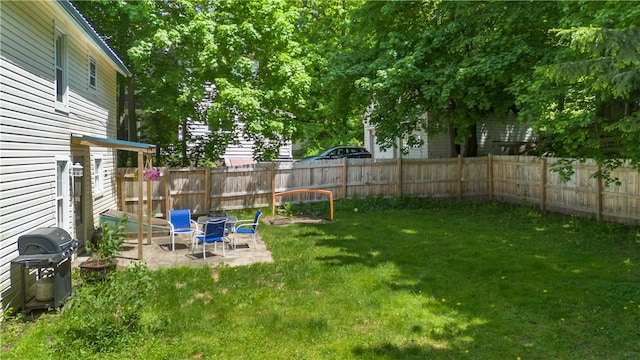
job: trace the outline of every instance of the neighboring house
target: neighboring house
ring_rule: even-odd
[[[532,128],[519,123],[512,117],[488,119],[477,127],[478,155],[482,156],[490,154],[498,155],[503,154],[515,154],[522,150],[526,143],[534,141]],[[365,148],[371,152],[374,159],[398,158],[400,152],[398,148],[403,148],[408,152],[400,155],[404,159],[424,159],[453,157],[457,155],[451,153],[451,140],[449,135],[446,131],[430,137],[424,131],[414,134],[423,141],[423,145],[409,148],[401,138],[397,140],[397,147],[381,150],[376,141],[375,127],[365,121],[364,132]]]
[[[253,157],[254,143],[251,139],[241,138],[238,145],[234,145],[232,144],[228,146],[223,156],[225,166],[239,166],[256,163]],[[193,122],[189,124],[189,130],[192,136],[197,137],[209,135],[211,131],[208,126],[202,123]],[[293,157],[292,152],[292,146],[290,141],[289,143],[279,149],[279,154],[275,161],[292,161]]]
[[[116,138],[116,79],[118,75],[131,76],[130,72],[69,1],[3,1],[0,5],[0,293],[1,311],[7,308],[21,306],[12,301],[19,286],[10,262],[18,256],[17,241],[20,236],[36,228],[55,226],[63,228],[82,243],[92,235],[93,228],[99,223],[99,214],[109,209],[116,208],[116,149],[120,144],[110,139]],[[82,176],[73,176],[73,170],[82,170]],[[136,143],[125,142],[135,151]]]

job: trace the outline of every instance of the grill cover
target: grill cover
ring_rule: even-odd
[[[47,227],[45,228],[38,228],[28,233],[23,235],[18,238],[18,251],[20,255],[51,254],[55,254],[71,250],[72,253],[78,245],[78,242],[72,239],[69,233],[63,229],[58,227]]]

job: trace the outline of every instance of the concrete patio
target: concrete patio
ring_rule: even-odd
[[[226,248],[226,256],[222,257],[222,247],[219,243],[214,253],[214,244],[206,244],[206,259],[203,259],[201,244],[192,255],[190,240],[188,236],[176,236],[175,252],[171,250],[171,240],[169,236],[152,238],[152,244],[147,245],[146,237],[143,241],[143,260],[150,269],[185,266],[199,267],[204,265],[215,266],[222,264],[233,266],[249,265],[255,263],[268,263],[273,262],[273,258],[259,234],[257,234],[257,247],[255,247],[250,236],[238,236],[236,240],[236,248]],[[138,262],[138,244],[137,239],[128,239],[123,243],[121,255],[118,259],[118,267],[127,267]],[[81,254],[75,257],[73,266],[77,267],[81,263],[89,258],[89,254]]]

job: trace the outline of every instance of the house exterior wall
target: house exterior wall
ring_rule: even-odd
[[[513,117],[501,117],[497,118],[491,118],[478,125],[477,131],[478,141],[478,155],[482,156],[490,154],[501,155],[507,154],[509,149],[513,149],[514,144],[529,142],[535,140],[531,127],[520,123]],[[450,149],[450,140],[448,132],[442,132],[429,137],[424,131],[414,133],[423,140],[424,144],[419,147],[407,148],[402,157],[408,159],[422,159],[445,158],[453,156]],[[385,159],[396,158],[398,153],[397,149],[387,149],[383,152],[376,143],[375,132],[375,128],[365,122],[365,147],[371,152],[374,159]],[[510,145],[505,148],[505,144]]]
[[[422,146],[414,147],[407,147],[401,140],[397,145],[405,147],[405,153],[401,154],[402,158],[409,159],[417,159],[440,158],[450,157],[449,137],[447,133],[440,133],[429,137],[424,131],[420,131],[415,133],[424,142]],[[376,142],[375,127],[365,123],[365,128],[364,145],[366,149],[372,153],[372,158],[377,159],[390,159],[397,158],[400,151],[396,148],[392,148],[381,150],[379,146]]]
[[[65,228],[74,238],[86,239],[99,221],[99,213],[116,207],[116,150],[70,145],[71,134],[116,138],[116,69],[106,55],[66,12],[58,2],[28,2],[14,1],[1,3],[0,20],[0,281],[0,301],[4,310],[17,290],[11,278],[11,262],[17,255],[17,240],[19,236],[39,227],[57,226],[59,222],[56,203],[57,160],[71,162],[75,159],[83,159],[84,227],[75,229],[73,201],[69,199],[63,221]],[[54,35],[56,27],[66,32],[68,79],[68,112],[56,111],[55,62],[55,44]],[[95,192],[93,165],[96,159],[101,159],[106,174],[103,192]],[[94,57],[97,67],[96,90],[89,89],[89,56]],[[71,179],[67,183],[71,187]]]
[[[230,144],[225,151],[223,158],[226,166],[234,166],[252,163],[256,163],[253,159],[254,141],[243,137],[239,138],[239,144]],[[209,135],[210,131],[207,125],[200,122],[194,122],[189,124],[189,130],[194,137]],[[277,161],[291,161],[293,158],[293,147],[291,142],[289,142],[284,146],[280,147]]]
[[[478,155],[485,155],[491,154],[498,155],[506,155],[505,148],[501,146],[501,143],[512,143],[527,142],[535,140],[532,127],[524,124],[519,123],[515,117],[504,117],[491,119],[482,124],[478,128]]]

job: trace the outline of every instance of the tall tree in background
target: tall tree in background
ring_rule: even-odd
[[[304,0],[241,2],[227,0],[127,1],[98,1],[98,7],[77,3],[93,22],[106,24],[102,31],[126,46],[127,62],[136,75],[140,108],[145,112],[144,138],[180,155],[179,164],[187,164],[191,158],[216,160],[228,145],[244,136],[257,141],[256,157],[267,160],[275,156],[278,147],[290,139],[311,139],[316,149],[330,145],[332,140],[345,143],[362,141],[362,118],[376,126],[376,135],[383,148],[397,145],[397,138],[408,138],[409,147],[422,141],[411,136],[417,129],[432,135],[448,131],[457,146],[450,151],[472,157],[476,152],[476,124],[488,119],[511,114],[532,125],[543,141],[540,145],[547,153],[579,159],[593,157],[607,168],[618,166],[622,157],[638,165],[640,132],[638,123],[640,63],[639,9],[633,2],[447,2],[427,0],[419,2],[368,2]],[[195,139],[188,125],[197,119],[210,125],[212,137]],[[181,143],[176,139],[181,128]]]
[[[229,144],[238,143],[242,137],[252,139],[256,146],[255,157],[266,160],[277,157],[279,147],[291,139],[296,128],[296,111],[305,107],[305,95],[309,90],[311,79],[306,71],[302,49],[296,38],[296,26],[300,19],[295,3],[277,1],[182,0],[178,1],[100,1],[93,4],[80,2],[80,8],[100,30],[113,35],[114,41],[126,37],[119,45],[125,47],[129,66],[135,74],[137,104],[143,115],[142,140],[154,143],[175,156],[165,160],[174,165],[190,165],[194,158],[206,158],[211,161],[217,160]],[[213,131],[209,138],[194,138],[189,125],[195,121],[202,121]],[[195,145],[196,155],[187,153],[187,144]],[[128,20],[120,22],[125,14]],[[107,13],[110,20],[103,19]]]
[[[580,160],[592,158],[604,167],[598,175],[610,181],[609,172],[620,165],[624,159],[629,159],[634,167],[640,170],[640,10],[636,2],[562,2],[562,26],[551,30],[556,39],[554,58],[537,68],[535,79],[528,84],[527,90],[519,97],[523,111],[522,116],[525,121],[535,125],[542,140],[541,145],[544,150],[557,156]],[[570,160],[560,163],[568,166],[557,168],[565,175],[571,175]]]
[[[415,130],[424,130],[431,135],[448,131],[461,149],[452,149],[452,155],[462,153],[466,156],[475,156],[477,149],[475,124],[488,117],[516,113],[515,96],[510,90],[513,85],[529,75],[533,67],[547,51],[547,24],[554,21],[556,3],[520,3],[516,6],[500,2],[454,2],[424,1],[420,2],[368,2],[354,12],[347,40],[347,51],[335,58],[336,105],[344,109],[357,103],[363,115],[368,107],[369,122],[375,125],[377,138],[383,148],[395,146],[397,138],[408,136],[408,146],[419,144],[422,140],[411,137]],[[429,111],[429,122],[424,116]]]
[[[129,2],[124,0],[93,0],[91,1],[74,1],[74,5],[89,21],[92,25],[118,55],[126,66],[131,69],[132,62],[127,53],[137,37],[145,37],[146,20],[149,16],[150,2],[138,1],[134,2],[135,6],[130,6]],[[133,141],[138,141],[138,132],[136,115],[135,90],[135,72],[132,77],[127,79],[118,76],[118,139]],[[137,155],[124,151],[119,151],[118,166],[137,166]]]
[[[298,123],[297,131],[294,135],[294,139],[305,144],[303,155],[312,155],[334,145],[362,145],[363,127],[363,118],[361,113],[341,109],[331,106],[332,94],[335,88],[334,80],[331,75],[333,68],[329,60],[346,49],[343,46],[351,11],[362,5],[363,1],[354,1],[336,0],[332,1],[320,0],[303,0],[295,5],[299,10],[299,20],[296,33],[298,42],[301,46],[305,55],[305,66],[312,80],[309,92],[304,107],[296,111]]]
[[[155,134],[171,134],[169,130],[181,126],[183,143],[189,140],[187,120],[200,120],[208,124],[212,132],[209,149],[218,151],[214,154],[207,154],[212,159],[219,157],[227,144],[236,143],[243,137],[253,140],[256,147],[255,157],[266,160],[277,156],[278,149],[290,139],[295,129],[295,115],[290,111],[303,106],[310,82],[302,60],[303,56],[299,44],[294,41],[295,26],[298,16],[296,9],[286,2],[274,1],[244,2],[229,1],[186,1],[154,2],[155,16],[145,25],[153,29],[151,37],[139,39],[134,47],[129,50],[139,82],[144,84],[140,93],[145,112],[156,128]],[[158,138],[160,145],[170,146],[172,139]],[[183,166],[189,161],[183,149]]]

